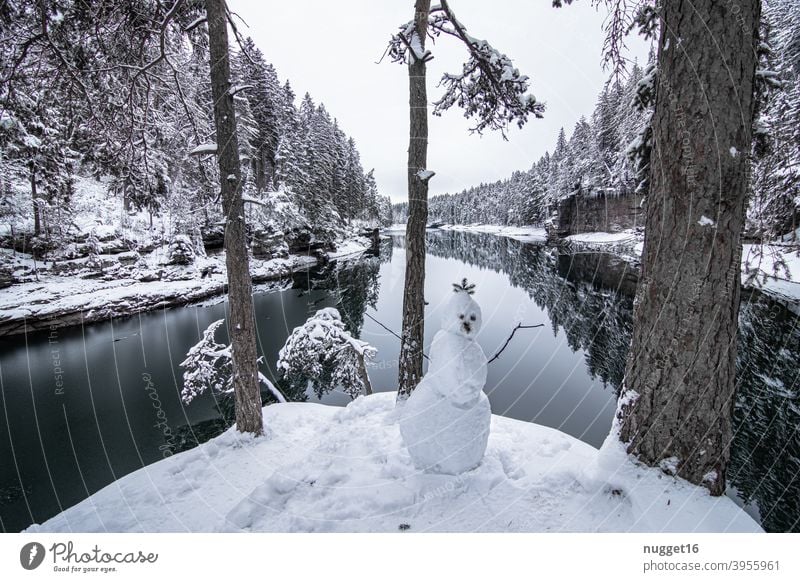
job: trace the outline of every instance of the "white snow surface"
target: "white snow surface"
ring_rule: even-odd
[[[389,234],[391,233],[396,234],[405,233],[407,228],[406,224],[396,224],[391,225],[387,227],[381,228],[381,232]]]
[[[209,142],[210,143],[204,143],[197,146],[190,151],[188,155],[208,155],[217,153],[217,144]]]
[[[579,243],[590,244],[617,244],[621,243],[634,242],[636,238],[635,232],[629,230],[614,233],[600,232],[592,232],[573,235],[566,237],[566,240]]]
[[[698,224],[701,226],[709,226],[713,227],[716,224],[714,220],[704,215],[703,214],[699,220],[698,219]]]
[[[468,232],[476,232],[508,237],[525,242],[543,242],[548,238],[544,227],[534,226],[506,226],[483,224],[474,224],[472,225],[445,225],[440,228],[443,230],[450,230]]]
[[[362,254],[370,248],[369,242],[365,239],[349,239],[337,244],[336,251],[328,252],[327,255],[330,259],[340,259],[346,257],[360,256]]]
[[[517,532],[586,531],[761,532],[761,528],[728,497],[710,497],[705,489],[634,463],[611,436],[600,451],[559,431],[530,423],[492,415],[486,456],[476,469],[456,476],[422,472],[414,466],[401,440],[394,393],[382,393],[356,399],[345,408],[306,403],[274,404],[263,409],[268,436],[256,438],[231,430],[207,443],[129,474],[41,525],[30,526],[27,532],[165,532],[258,531],[295,532],[359,531],[396,532],[402,523],[413,531],[512,531]]]
[[[758,277],[751,283],[762,291],[771,295],[794,302],[800,301],[800,252],[796,248],[786,247],[779,245],[753,245],[747,244],[743,246],[742,263],[742,281],[745,282],[747,278],[745,271],[747,265],[752,269],[758,269]],[[781,267],[775,268],[782,261],[788,269],[788,273]]]
[[[467,292],[459,291],[450,298],[443,311],[441,330],[435,335],[430,352],[430,363],[428,372],[402,407],[400,425],[401,434],[416,467],[422,470],[457,475],[475,468],[482,460],[487,444],[491,415],[489,402],[483,390],[487,375],[487,358],[475,339],[482,322],[480,307]]]
[[[49,321],[54,324],[77,324],[98,321],[114,316],[124,316],[154,309],[193,302],[224,292],[226,279],[223,254],[213,258],[206,258],[186,267],[161,267],[172,273],[169,279],[146,282],[128,276],[99,279],[85,279],[74,276],[40,275],[40,280],[16,284],[0,290],[0,324],[10,329],[16,327],[21,330],[32,323]],[[299,255],[293,255],[286,259],[277,258],[267,261],[251,259],[251,272],[257,280],[278,279],[317,263],[316,258]],[[216,272],[204,278],[199,275],[198,268],[205,265],[216,265]],[[148,256],[151,260],[150,270],[157,270],[159,256]],[[116,256],[100,255],[110,261],[116,260]]]
[[[166,245],[142,257],[141,268],[135,271],[121,269],[118,260],[131,254],[100,255],[99,259],[106,265],[106,276],[95,278],[83,278],[77,275],[57,275],[50,272],[46,263],[39,262],[39,281],[26,281],[0,290],[0,328],[7,333],[19,332],[34,326],[46,329],[50,324],[59,325],[80,324],[198,301],[217,295],[223,296],[227,282],[224,253],[207,257],[198,257],[192,265],[182,266],[165,264],[168,254]],[[318,262],[315,257],[303,255],[291,255],[287,258],[275,258],[270,260],[250,259],[251,273],[255,281],[276,280],[288,276],[293,272],[306,269]],[[339,241],[336,251],[327,253],[330,259],[357,258],[369,247],[369,241],[361,237]],[[33,267],[31,256],[0,248],[0,261],[13,265],[17,269]],[[159,271],[164,275],[159,279],[152,281],[141,280],[141,275],[153,274]],[[200,269],[210,267],[212,272],[206,276],[201,276]],[[85,263],[87,258],[68,261],[77,265]]]

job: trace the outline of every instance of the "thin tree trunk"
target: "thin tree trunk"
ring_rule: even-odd
[[[406,399],[422,378],[423,364],[424,320],[425,241],[428,210],[428,181],[418,177],[417,172],[426,168],[428,131],[426,82],[426,62],[415,59],[411,50],[411,55],[409,64],[410,118],[410,128],[408,158],[408,193],[409,215],[406,233],[406,264],[403,306],[402,338],[399,362],[399,378],[398,399]],[[415,11],[416,29],[422,52],[424,51],[430,5],[430,0],[416,0]]]
[[[224,244],[228,282],[228,293],[230,314],[229,329],[232,346],[236,426],[239,431],[259,434],[263,433],[263,424],[257,365],[257,355],[252,290],[241,187],[241,170],[238,148],[236,120],[233,98],[229,93],[230,83],[229,52],[225,0],[206,0],[206,8],[210,42],[211,78],[217,146],[217,155],[220,174],[223,209],[226,220]]]
[[[711,0],[678,0],[663,3],[657,95],[642,271],[637,293],[632,344],[627,364],[620,436],[629,451],[651,466],[674,457],[678,476],[707,487],[715,496],[724,493],[731,438],[731,420],[734,398],[740,280],[741,238],[745,211],[754,106],[753,96],[760,3],[756,0],[728,3]]]
[[[38,201],[36,174],[35,162],[30,162],[29,166],[30,172],[30,185],[33,204],[34,222],[34,235],[39,236],[41,232],[40,211]]]
[[[364,388],[365,395],[373,395],[373,390],[366,366],[365,359],[363,353],[357,353],[358,373],[362,381]]]

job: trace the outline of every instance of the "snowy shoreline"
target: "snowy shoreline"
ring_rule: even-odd
[[[14,284],[0,290],[0,337],[85,324],[134,315],[140,313],[190,304],[225,294],[226,284],[224,254],[204,258],[196,264],[185,267],[173,266],[168,268],[168,278],[149,281],[128,277],[107,280],[98,278],[85,279],[75,276],[41,275],[40,280]],[[251,259],[251,273],[254,284],[277,281],[318,265],[321,259],[308,255],[289,255],[289,257],[267,260]],[[359,255],[371,248],[368,240],[359,238],[342,241],[335,251],[326,253],[327,259],[336,260]],[[200,274],[203,269],[207,271],[206,275]]]
[[[29,527],[27,533],[60,532],[184,532],[247,531],[302,532],[500,532],[762,532],[760,526],[728,497],[711,497],[705,489],[634,462],[611,435],[600,451],[555,429],[494,415],[486,455],[478,468],[456,476],[417,471],[401,438],[394,392],[357,398],[345,408],[309,403],[272,404],[263,410],[267,435],[256,439],[232,429],[204,444],[131,473],[42,524]]]

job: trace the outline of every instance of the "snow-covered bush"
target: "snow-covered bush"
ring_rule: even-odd
[[[231,394],[233,390],[233,359],[231,346],[219,343],[215,339],[215,333],[225,320],[217,320],[209,325],[203,333],[202,339],[190,349],[185,360],[180,365],[184,370],[183,378],[184,384],[181,394],[181,399],[187,404],[210,388],[217,394]],[[278,402],[286,402],[285,398],[277,388],[264,376],[259,371],[259,380]]]
[[[187,265],[193,263],[195,256],[195,250],[191,240],[188,235],[176,235],[169,247],[169,264],[182,265]]]
[[[277,367],[282,378],[293,386],[310,385],[318,395],[339,385],[353,399],[362,393],[371,394],[372,390],[366,367],[366,361],[374,357],[378,350],[367,343],[355,338],[347,332],[338,310],[330,307],[318,311],[302,325],[294,329],[280,352]]]
[[[92,231],[89,235],[86,241],[86,248],[88,252],[88,256],[86,262],[86,266],[90,269],[100,271],[102,271],[102,261],[99,256],[102,250],[99,240],[94,231]]]
[[[203,338],[188,351],[186,359],[179,365],[185,369],[183,376],[184,384],[181,395],[182,400],[187,404],[209,388],[219,393],[232,392],[232,363],[230,346],[215,342],[215,332],[224,321],[220,319],[212,323],[203,333]]]

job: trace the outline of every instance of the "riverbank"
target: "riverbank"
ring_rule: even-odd
[[[0,336],[85,324],[138,314],[143,312],[189,304],[225,293],[227,277],[223,252],[196,258],[188,265],[170,264],[169,249],[162,247],[140,257],[132,253],[100,254],[95,260],[97,266],[91,267],[87,264],[90,259],[82,258],[49,264],[40,262],[36,265],[37,278],[0,289]],[[323,254],[298,254],[266,260],[251,258],[250,268],[254,284],[283,279],[297,272],[306,270],[326,260],[337,260],[362,254],[371,248],[372,241],[359,236],[339,242],[336,250]],[[0,264],[9,265],[12,269],[33,272],[34,266],[32,256],[0,248]]]
[[[31,526],[26,532],[186,532],[243,531],[310,532],[346,531],[369,532],[493,531],[514,532],[600,531],[687,532],[761,532],[761,528],[728,497],[710,497],[707,491],[655,469],[640,466],[625,454],[614,435],[598,450],[557,430],[493,415],[487,453],[479,468],[456,476],[421,473],[413,465],[400,436],[394,392],[360,397],[345,408],[305,403],[276,404],[263,408],[267,437],[255,438],[231,430],[207,443],[129,474],[41,525]]]

